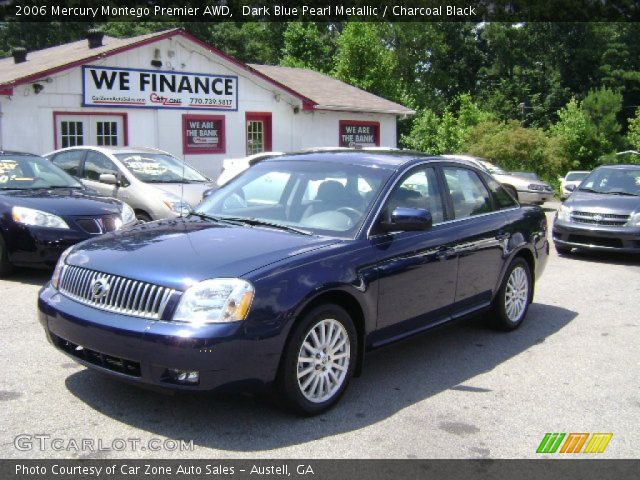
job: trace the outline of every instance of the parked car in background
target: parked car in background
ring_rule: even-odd
[[[274,157],[275,156],[283,155],[283,152],[263,152],[255,154],[242,158],[234,158],[224,159],[221,172],[216,182],[218,187],[227,183],[239,174],[253,165],[265,159]],[[210,190],[206,196],[214,190]]]
[[[512,175],[533,180],[540,181],[538,175],[534,172],[517,171],[513,171],[508,173],[510,174],[508,175]]]
[[[49,284],[39,294],[40,320],[52,345],[84,365],[130,381],[183,390],[209,390],[232,384],[237,388],[274,386],[291,409],[306,415],[319,413],[333,406],[344,392],[352,376],[362,368],[364,352],[486,309],[498,328],[511,331],[523,323],[533,296],[535,283],[543,271],[549,253],[545,212],[537,206],[520,206],[493,177],[465,162],[409,152],[336,151],[279,156],[263,160],[219,189],[186,218],[143,225],[71,248],[62,256]]]
[[[590,171],[569,171],[565,176],[560,178],[560,182],[561,199],[567,198],[576,187],[589,175]],[[573,187],[569,187],[570,184]]]
[[[488,161],[482,158],[465,155],[454,155],[443,155],[447,158],[455,158],[468,161],[491,174],[495,179],[499,181],[510,194],[521,203],[534,204],[541,205],[545,202],[553,198],[553,188],[548,184],[539,180],[534,180],[510,174],[506,172],[499,167]]]
[[[77,242],[135,223],[135,215],[130,207],[117,200],[100,197],[89,191],[78,181],[42,157],[26,153],[0,151],[0,275],[9,273],[13,266],[43,267],[53,267],[64,250]]]
[[[574,248],[593,250],[614,250],[628,252],[640,252],[640,165],[612,165],[598,167],[589,174],[560,207],[557,212],[553,228],[553,238],[557,252],[566,255]]]
[[[185,215],[202,200],[204,191],[215,185],[211,180],[183,161],[166,152],[156,149],[140,147],[113,147],[79,146],[57,150],[46,155],[48,159],[71,175],[78,177],[88,187],[106,196],[110,196],[124,201],[133,208],[139,221],[143,222]]]

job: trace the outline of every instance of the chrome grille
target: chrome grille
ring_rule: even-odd
[[[629,215],[625,215],[605,213],[578,211],[572,211],[571,216],[572,222],[596,225],[607,226],[623,226],[629,220]]]
[[[66,265],[63,270],[59,284],[59,289],[61,293],[70,298],[86,305],[99,309],[132,316],[155,319],[161,318],[164,309],[175,290],[165,287],[79,267]],[[95,286],[100,283],[100,287]]]

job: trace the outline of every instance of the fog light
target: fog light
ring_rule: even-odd
[[[175,369],[167,369],[164,376],[165,381],[173,383],[187,384],[192,385],[197,385],[199,382],[199,371],[190,371]]]

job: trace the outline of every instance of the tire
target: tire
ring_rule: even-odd
[[[13,265],[9,262],[8,257],[8,253],[4,239],[0,235],[0,277],[3,277],[9,274],[13,271]]]
[[[503,185],[504,189],[516,200],[518,200],[518,197],[517,190],[513,187],[509,185]]]
[[[520,326],[527,315],[528,309],[533,297],[533,286],[532,277],[529,265],[522,257],[516,257],[509,266],[505,275],[501,286],[492,306],[492,320],[495,327],[501,330],[508,331],[514,330]]]
[[[561,246],[563,245],[554,244],[555,249],[558,254],[561,255],[568,255],[571,253],[572,249],[571,247]]]
[[[280,399],[289,410],[304,416],[316,415],[326,411],[335,405],[344,393],[352,377],[356,365],[358,348],[356,331],[352,319],[344,309],[336,305],[326,304],[315,308],[303,316],[294,330],[286,346],[278,378],[278,387]]]
[[[141,223],[147,223],[152,221],[152,219],[147,213],[143,212],[136,212],[136,219]]]

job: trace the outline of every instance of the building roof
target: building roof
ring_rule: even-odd
[[[339,110],[365,112],[388,113],[400,115],[411,115],[415,112],[399,104],[380,97],[313,70],[298,68],[266,65],[248,64],[254,69],[299,93],[305,97],[313,101],[315,110]]]
[[[357,112],[389,113],[399,115],[409,115],[416,113],[401,105],[382,98],[312,70],[264,65],[247,65],[211,46],[180,29],[172,29],[128,38],[117,38],[104,36],[102,46],[90,49],[86,39],[27,53],[27,61],[16,64],[12,56],[0,59],[0,95],[12,95],[14,86],[39,80],[58,72],[83,65],[95,60],[110,56],[150,43],[178,35],[187,38],[213,54],[221,57],[236,66],[290,94],[301,101],[305,110],[337,110]]]

